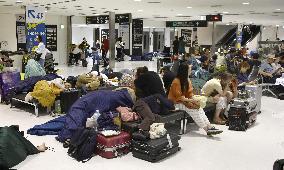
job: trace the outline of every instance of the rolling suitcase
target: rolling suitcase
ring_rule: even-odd
[[[229,104],[231,104],[230,107],[228,114],[228,120],[229,130],[241,131],[245,131],[256,121],[257,115],[256,107],[257,105],[256,99],[252,98],[250,98],[244,99],[236,98]]]
[[[180,136],[179,136],[175,134],[167,134],[167,135],[161,138],[147,141],[137,141],[133,140],[132,143],[132,153],[134,157],[151,162],[157,162],[163,159],[172,155],[180,150],[179,144]]]
[[[274,162],[273,169],[274,170],[283,170],[284,168],[284,159],[279,159],[281,160],[277,160]]]
[[[66,114],[74,103],[78,100],[80,96],[79,95],[79,90],[75,89],[70,89],[72,90],[67,90],[63,91],[60,95],[60,102],[61,112]]]
[[[255,98],[257,102],[256,111],[258,113],[262,112],[261,111],[261,105],[262,91],[262,87],[257,85],[249,85],[248,87],[248,84],[245,88],[245,90],[250,91],[251,91],[251,97]]]
[[[1,93],[1,102],[4,103],[4,102],[8,104],[9,103],[12,96],[9,95],[11,94],[10,92],[15,85],[21,81],[20,72],[3,72],[5,73],[1,73],[0,76]]]
[[[100,134],[98,135],[97,140],[97,144],[96,153],[102,157],[109,159],[118,157],[123,155],[129,153],[130,149],[131,139],[130,135],[126,132],[124,132],[122,131],[118,136],[114,136],[106,137]]]

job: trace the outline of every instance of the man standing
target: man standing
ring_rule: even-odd
[[[103,37],[102,46],[101,51],[102,49],[102,58],[104,62],[104,66],[102,67],[107,67],[108,66],[108,62],[107,57],[106,58],[109,48],[109,40],[105,37]]]
[[[178,36],[175,36],[175,40],[173,42],[173,55],[177,55],[178,54],[179,44]]]

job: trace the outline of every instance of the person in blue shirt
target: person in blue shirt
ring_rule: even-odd
[[[99,69],[100,59],[100,55],[98,49],[94,47],[91,48],[92,50],[91,56],[93,60],[93,66],[92,71],[97,71],[99,75]]]

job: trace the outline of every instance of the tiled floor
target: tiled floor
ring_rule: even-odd
[[[67,149],[64,149],[60,143],[55,140],[54,136],[41,136],[43,137],[25,135],[33,144],[38,145],[44,142],[49,146],[54,148],[55,152],[49,151],[36,155],[30,156],[23,162],[14,168],[21,170],[32,170],[36,169],[43,170],[83,170],[87,169],[102,170],[137,170],[144,169],[167,170],[268,170],[272,169],[273,162],[277,159],[284,158],[284,137],[283,133],[284,129],[284,102],[273,98],[262,97],[262,112],[258,117],[256,124],[245,132],[229,131],[226,126],[217,126],[225,132],[214,138],[210,138],[206,137],[203,131],[197,129],[196,125],[190,125],[188,133],[182,136],[180,143],[182,150],[175,155],[161,162],[153,164],[134,158],[131,154],[118,158],[109,160],[96,156],[86,163],[79,163],[72,159],[67,154]],[[37,117],[31,114],[15,108],[11,109],[6,105],[0,105],[0,126],[16,124],[20,125],[21,130],[26,130],[37,124],[40,124],[52,119],[52,117],[45,115]],[[120,68],[133,68],[139,66],[147,65],[151,69],[155,69],[155,62],[123,62],[116,65]],[[63,75],[77,75],[81,73],[86,72],[86,68],[78,67],[60,67]]]

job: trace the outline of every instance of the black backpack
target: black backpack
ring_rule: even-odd
[[[283,170],[284,166],[284,159],[279,159],[281,160],[277,160],[274,162],[273,169],[274,170]]]
[[[68,155],[72,157],[78,161],[86,162],[91,159],[95,152],[96,146],[96,144],[97,132],[93,129],[78,128],[75,132],[70,141],[70,143],[68,151]]]

